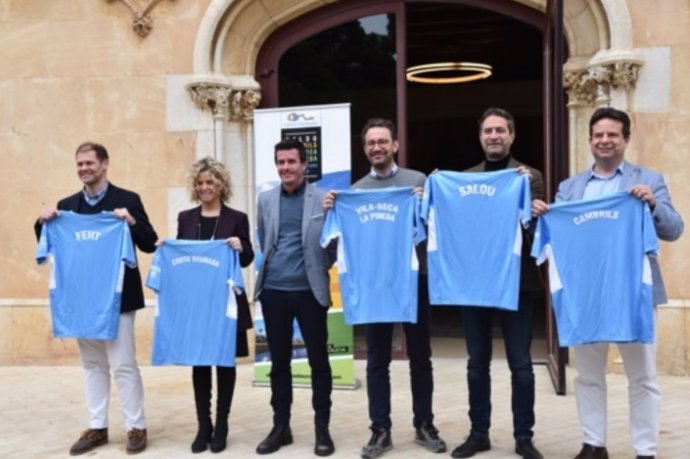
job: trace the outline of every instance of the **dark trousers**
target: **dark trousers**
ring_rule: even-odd
[[[264,290],[260,296],[271,360],[270,380],[272,393],[271,402],[274,412],[273,425],[288,425],[290,420],[292,399],[292,378],[291,369],[293,326],[293,319],[297,320],[307,351],[309,364],[311,369],[312,403],[315,414],[314,422],[318,425],[328,425],[330,420],[332,381],[332,374],[327,351],[328,332],[327,327],[327,308],[319,304],[310,291],[291,292],[287,291]]]
[[[431,360],[430,331],[430,309],[426,276],[420,276],[418,292],[418,319],[416,324],[403,323],[403,328],[409,362],[413,409],[413,424],[416,428],[426,422],[431,423],[433,419],[432,405],[433,383],[433,376]],[[372,429],[390,428],[392,424],[390,416],[391,410],[391,389],[389,369],[392,351],[392,340],[394,324],[388,323],[378,323],[366,325],[367,363],[367,391],[371,424]]]
[[[491,384],[490,369],[492,354],[492,332],[494,315],[498,318],[502,331],[508,363],[511,374],[513,423],[515,439],[531,439],[533,435],[532,428],[535,422],[534,410],[535,386],[533,368],[530,351],[532,336],[532,323],[533,297],[531,292],[520,293],[518,312],[481,307],[463,307],[463,321],[468,354],[467,375],[469,394],[469,415],[471,422],[471,433],[488,436],[491,422]]]

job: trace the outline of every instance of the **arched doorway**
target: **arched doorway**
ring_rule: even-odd
[[[462,170],[480,161],[483,157],[477,141],[476,119],[487,106],[503,106],[514,114],[520,127],[515,147],[523,160],[538,167],[543,164],[541,123],[542,111],[542,15],[532,9],[510,2],[353,1],[316,10],[282,27],[269,36],[258,55],[255,74],[262,88],[262,107],[350,102],[352,106],[353,177],[361,176],[368,168],[360,149],[359,129],[370,116],[390,117],[398,122],[401,140],[400,163],[427,173],[436,168]],[[459,60],[489,63],[495,69],[492,77],[484,81],[451,85],[427,85],[406,82],[405,67],[427,63]]]

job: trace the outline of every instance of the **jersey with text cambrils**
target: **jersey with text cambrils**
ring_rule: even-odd
[[[69,211],[60,211],[58,216],[43,225],[36,253],[36,259],[40,265],[48,259],[52,260],[50,279],[50,305],[54,337],[111,340],[117,338],[125,264],[130,267],[135,267],[137,262],[129,228],[125,220],[119,219],[110,212],[94,214],[80,214]]]
[[[654,327],[651,268],[646,254],[655,254],[658,248],[658,241],[649,208],[645,203],[626,192],[616,192],[600,198],[551,204],[549,211],[541,216],[538,221],[532,251],[539,264],[549,260],[549,281],[558,329],[559,345],[567,346],[599,342],[626,342],[653,343]]]
[[[428,272],[430,304],[493,307],[516,311],[518,307],[522,237],[520,224],[529,224],[531,203],[529,179],[527,175],[518,173],[514,168],[495,172],[460,172],[442,171],[430,175],[426,182],[422,207],[422,216],[428,223]]]
[[[425,232],[419,216],[419,197],[412,192],[413,187],[396,187],[371,190],[362,189],[338,192],[334,207],[328,212],[322,232],[321,244],[326,247],[333,238],[339,238],[337,265],[343,302],[345,322],[349,324],[404,322],[417,323],[418,262],[414,246],[424,240]]]
[[[148,275],[146,285],[157,293],[152,356],[152,365],[164,365],[168,364],[230,367],[235,365],[237,319],[237,305],[234,292],[243,290],[244,286],[238,254],[223,240],[196,241],[182,240],[165,240],[155,253]]]

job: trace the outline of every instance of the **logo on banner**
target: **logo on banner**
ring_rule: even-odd
[[[320,113],[317,111],[290,111],[285,114],[282,120],[282,127],[284,128],[312,126],[321,126]]]

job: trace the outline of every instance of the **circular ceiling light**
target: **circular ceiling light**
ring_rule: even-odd
[[[430,84],[446,84],[470,82],[487,78],[492,75],[492,67],[487,64],[468,62],[445,62],[428,64],[409,67],[406,72],[406,77],[407,81]],[[454,72],[460,74],[455,76],[440,76],[434,77],[421,75],[441,73],[442,72]]]

